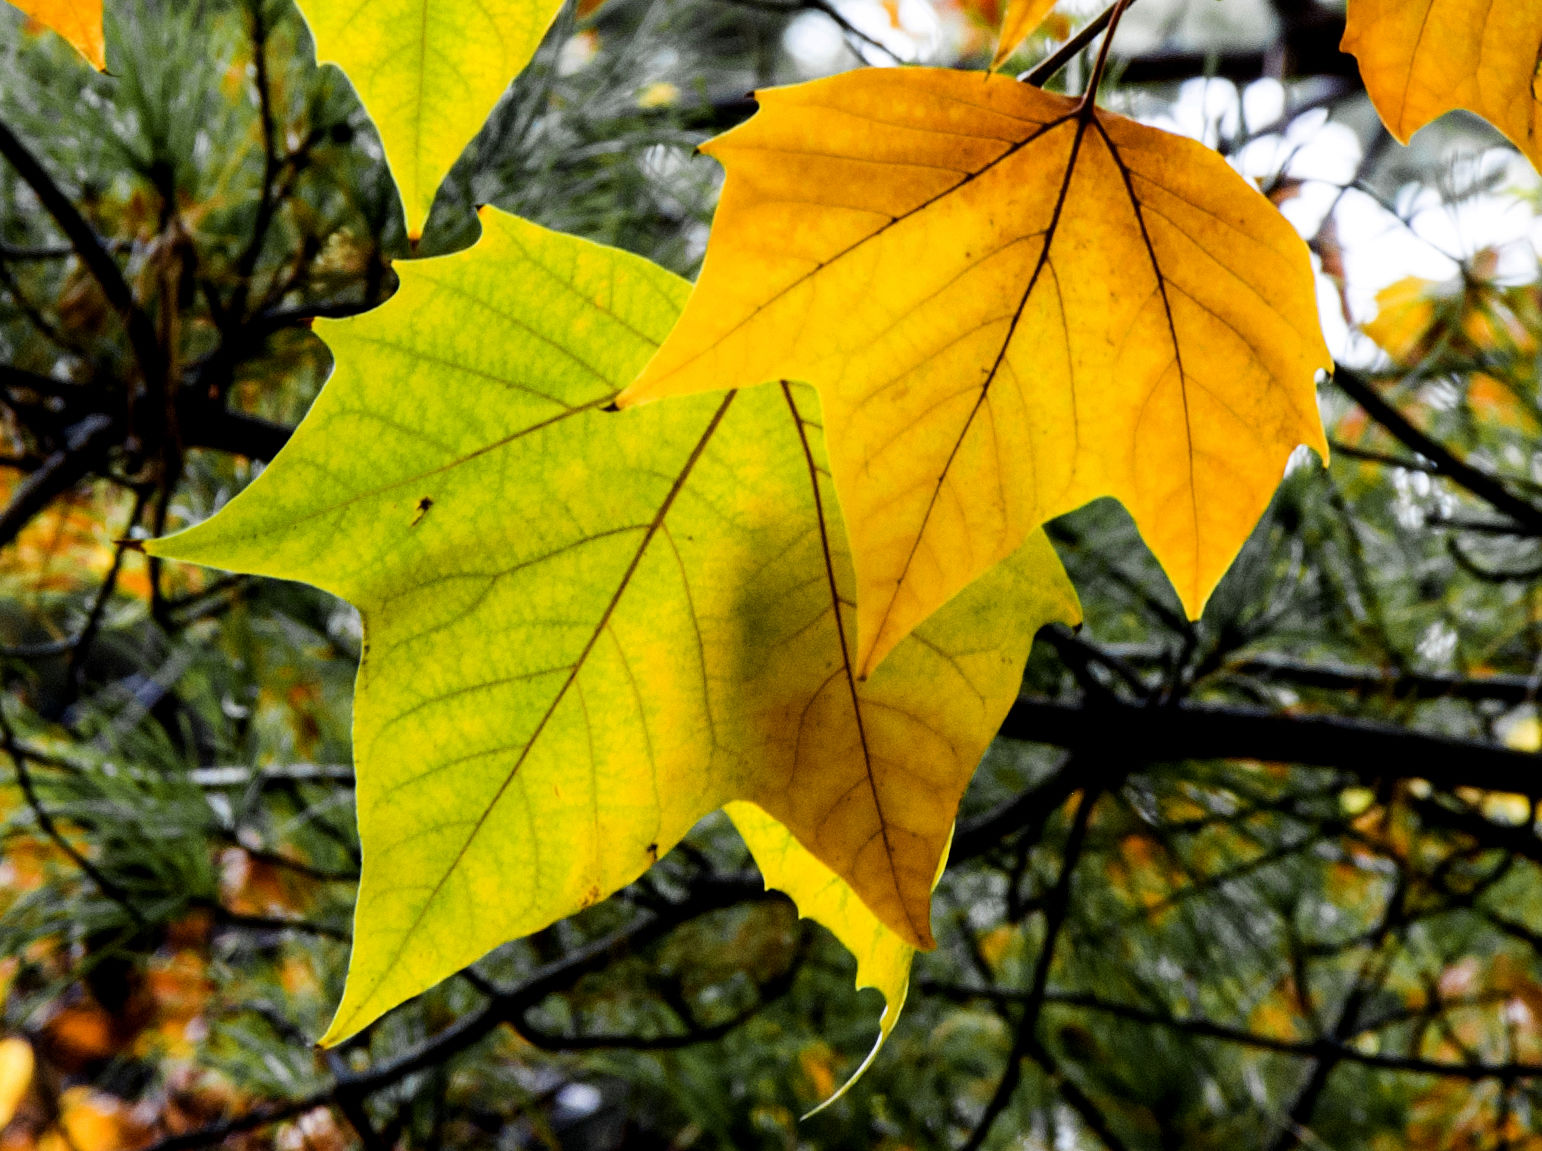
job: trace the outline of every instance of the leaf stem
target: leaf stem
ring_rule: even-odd
[[[1107,27],[1119,5],[1116,0],[1080,30],[1068,41],[1043,61],[1016,77],[1017,81],[1041,87],[1078,55]]]
[[[1090,116],[1095,107],[1096,96],[1104,75],[1111,46],[1119,21],[1133,0],[1118,0],[1108,11],[1107,31],[1103,39],[1085,91],[1077,109],[1077,115],[1084,118]]]

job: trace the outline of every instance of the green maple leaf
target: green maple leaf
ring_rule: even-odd
[[[533,932],[631,883],[705,814],[734,799],[758,804],[907,945],[929,945],[928,897],[963,788],[1014,696],[1031,637],[1042,622],[1076,617],[1075,595],[1043,534],[948,604],[862,684],[852,674],[851,564],[828,477],[812,391],[783,384],[617,412],[605,409],[671,329],[689,285],[646,261],[490,212],[478,247],[463,254],[401,266],[401,292],[374,314],[321,326],[338,368],[291,443],[253,485],[211,521],[150,547],[157,555],[313,583],[356,604],[366,626],[354,730],[363,867],[348,985],[325,1042],[336,1042],[505,941]]]
[[[405,208],[409,235],[418,238],[441,181],[482,125],[509,83],[527,66],[561,7],[561,0],[481,0],[473,4],[431,0],[297,0],[316,40],[318,59],[341,66],[376,125]]]

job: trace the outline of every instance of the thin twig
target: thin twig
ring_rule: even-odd
[[[123,889],[109,878],[76,848],[60,830],[36,791],[28,763],[28,753],[17,740],[4,709],[4,702],[0,699],[0,741],[12,763],[25,800],[41,830],[95,885],[105,897],[122,907],[138,927],[143,927],[147,921]]]
[[[1019,81],[1038,87],[1042,87],[1086,48],[1108,26],[1120,4],[1117,0],[1094,18],[1075,35],[1046,59],[1017,77]]]
[[[362,1099],[391,1086],[415,1072],[440,1065],[455,1054],[474,1045],[503,1023],[513,1021],[550,995],[566,990],[584,975],[663,937],[680,924],[729,906],[769,897],[758,877],[742,876],[696,884],[689,896],[660,914],[642,916],[633,924],[575,951],[531,974],[520,983],[396,1058],[363,1072],[338,1076],[331,1085],[300,1098],[264,1107],[200,1129],[165,1138],[144,1151],[184,1151],[215,1146],[237,1134],[268,1126],[322,1107],[337,1106],[341,1100]]]
[[[1297,1058],[1314,1059],[1329,1055],[1342,1060],[1385,1071],[1475,1081],[1491,1080],[1508,1081],[1542,1079],[1542,1063],[1511,1061],[1503,1063],[1462,1063],[1369,1052],[1356,1046],[1326,1038],[1292,1040],[1265,1035],[1198,1017],[1181,1017],[1135,1005],[1107,1000],[1093,993],[1049,989],[1044,995],[1046,1006],[1088,1011],[1222,1042]],[[1023,1002],[1023,992],[961,986],[928,980],[918,987],[923,994],[935,994],[956,1001],[989,1001],[1009,1005]]]
[[[0,548],[9,543],[40,513],[55,499],[67,493],[101,465],[114,438],[116,426],[108,416],[98,413],[86,417],[67,431],[65,446],[50,454],[15,490],[10,502],[0,516]]]
[[[1282,715],[1262,710],[1193,705],[1149,707],[1105,699],[1086,705],[1026,697],[1015,702],[1000,730],[1005,738],[1085,750],[1112,760],[1157,763],[1197,759],[1242,759],[1337,768],[1371,782],[1386,779],[1422,779],[1444,789],[1464,787],[1542,797],[1542,756],[1497,745],[1338,716]]]
[[[1357,403],[1388,433],[1427,460],[1434,469],[1534,534],[1542,535],[1542,509],[1515,494],[1501,478],[1474,467],[1441,442],[1418,428],[1390,403],[1359,373],[1341,366],[1334,373],[1334,383]]]
[[[1055,885],[1044,903],[1044,938],[1039,950],[1029,988],[1023,999],[1023,1009],[1001,1079],[984,1112],[959,1151],[977,1151],[984,1144],[996,1122],[1009,1104],[1021,1080],[1022,1060],[1031,1057],[1049,1069],[1050,1061],[1037,1034],[1050,969],[1069,905],[1070,885],[1084,846],[1091,815],[1099,797],[1096,789],[1084,792],[1076,811],[1063,853],[1061,865]],[[1107,1145],[1118,1147],[1118,1141],[1105,1132],[1099,1132]],[[1078,1102],[1085,1102],[1077,1089]]]
[[[4,122],[0,120],[0,152],[13,166],[63,232],[102,291],[109,304],[123,320],[131,346],[147,384],[154,386],[165,379],[166,364],[152,321],[137,301],[122,272],[92,228],[34,155]]]

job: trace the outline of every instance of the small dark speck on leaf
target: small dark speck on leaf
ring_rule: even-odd
[[[646,845],[648,846],[644,849],[654,863],[657,863],[659,858],[657,841]]]
[[[415,513],[411,522],[413,527],[421,522],[427,513],[433,507],[434,503],[432,497],[424,496],[417,502]]]
[[[601,410],[608,413],[620,412],[619,405],[613,401],[612,402],[604,406]]]

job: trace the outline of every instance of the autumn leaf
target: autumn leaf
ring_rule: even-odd
[[[886,1000],[878,1037],[869,1054],[843,1086],[829,1094],[810,1115],[839,1100],[870,1067],[898,1021],[907,997],[915,947],[884,924],[858,899],[852,888],[801,845],[788,830],[752,802],[733,802],[725,808],[751,852],[769,887],[785,892],[794,902],[801,916],[826,926],[857,960],[856,988],[876,988]],[[942,871],[940,865],[933,886]]]
[[[894,653],[881,674],[858,687],[848,658],[851,568],[827,475],[814,395],[806,388],[776,386],[622,413],[604,410],[675,322],[688,286],[640,259],[489,212],[482,241],[470,252],[401,267],[401,291],[377,313],[320,326],[337,359],[336,373],[289,445],[251,487],[210,522],[150,547],[156,554],[313,583],[359,606],[367,635],[354,713],[363,868],[348,986],[326,1042],[335,1042],[491,949],[599,900],[639,876],[703,815],[732,800],[751,800],[784,825],[909,944],[929,945],[928,897],[961,791],[1016,693],[1022,662],[1039,623],[1075,617],[1075,597],[1042,533]]]
[[[9,1124],[31,1088],[35,1069],[35,1057],[32,1047],[26,1039],[14,1036],[0,1040],[0,1130]]]
[[[1349,0],[1341,50],[1357,57],[1366,89],[1389,131],[1405,144],[1419,128],[1447,112],[1461,107],[1484,117],[1542,170],[1542,82],[1538,78],[1538,62],[1542,55],[1542,5],[1524,0]]]
[[[1331,362],[1319,330],[1308,250],[1281,216],[1216,154],[1201,145],[1000,77],[931,69],[869,69],[761,94],[758,115],[704,147],[728,172],[701,276],[679,325],[620,403],[744,386],[779,377],[810,381],[822,394],[836,488],[854,541],[860,672],[866,676],[911,629],[1017,546],[1041,522],[1102,495],[1120,498],[1196,617],[1267,504],[1290,452],[1302,441],[1327,454],[1312,382]]]
[[[1381,289],[1376,296],[1377,313],[1361,327],[1398,365],[1410,368],[1439,348],[1452,354],[1492,362],[1535,355],[1538,349],[1534,332],[1542,315],[1542,293],[1535,284],[1513,285],[1498,277],[1498,254],[1489,249],[1476,254],[1461,274],[1443,282],[1407,276]]]
[[[341,66],[379,130],[388,162],[401,193],[410,237],[418,238],[440,183],[479,129],[512,79],[527,65],[561,7],[560,0],[481,0],[473,5],[435,0],[298,0],[316,40],[318,59]]]
[[[1442,293],[1442,286],[1431,280],[1410,276],[1401,279],[1381,289],[1376,295],[1377,314],[1361,326],[1363,331],[1397,363],[1415,363],[1428,352],[1431,335],[1436,323],[1436,307]]]
[[[147,1133],[127,1105],[120,1099],[86,1086],[71,1086],[61,1092],[58,1100],[59,1114],[57,1126],[44,1134],[37,1144],[37,1151],[121,1151],[125,1148],[144,1146]]]
[[[1037,29],[1055,6],[1057,0],[1008,0],[995,53],[991,62],[991,71],[1001,67],[1014,53],[1027,37]]]
[[[105,70],[105,45],[103,27],[103,0],[11,0],[12,4],[39,24],[52,30],[64,38],[97,70]]]
[[[1442,283],[1412,276],[1401,279],[1378,291],[1376,315],[1361,325],[1362,331],[1378,344],[1398,367],[1412,369],[1436,353],[1491,365],[1492,371],[1472,371],[1465,379],[1465,400],[1473,415],[1491,429],[1510,428],[1529,438],[1535,435],[1538,426],[1530,383],[1535,377],[1538,320],[1542,318],[1542,293],[1535,284],[1512,285],[1499,279],[1497,254],[1489,250],[1477,253],[1460,275]]]

